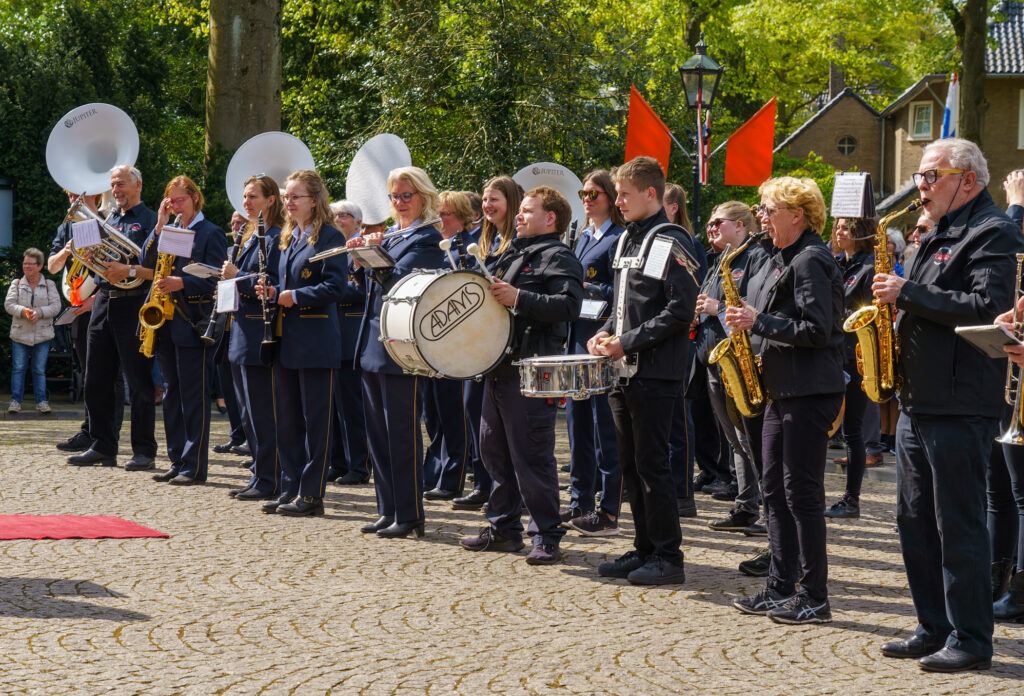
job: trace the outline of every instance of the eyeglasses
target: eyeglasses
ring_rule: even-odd
[[[581,201],[587,201],[585,200],[595,201],[600,195],[603,191],[595,189],[588,191],[582,190],[578,191],[578,195]]]
[[[709,221],[706,226],[707,229],[713,229],[718,227],[725,222],[736,222],[735,220],[722,218],[716,218]]]
[[[190,199],[192,196],[183,196],[185,197],[171,198],[169,199],[172,204],[179,205],[185,201]]]
[[[913,232],[918,232],[922,234],[929,232],[931,230],[931,226],[923,225],[918,224],[920,225],[915,225],[912,229]]]
[[[282,197],[285,203],[288,203],[293,201],[297,201],[304,198],[313,198],[313,195],[285,195]]]
[[[780,206],[774,208],[763,204],[756,207],[756,215],[760,217],[770,217],[774,215],[782,209],[792,209],[788,206]]]
[[[339,212],[334,215],[335,219],[342,218],[347,218],[354,219],[353,215],[347,212]]]
[[[923,182],[930,184],[934,184],[938,179],[940,175],[951,174],[964,174],[966,170],[960,169],[931,169],[923,172],[916,172],[912,174],[913,181],[915,186],[919,186]]]
[[[389,194],[389,198],[393,203],[404,202],[409,202],[418,192],[405,192],[403,193],[393,193]]]
[[[441,211],[437,214],[443,219],[445,219],[456,216],[454,212]]]

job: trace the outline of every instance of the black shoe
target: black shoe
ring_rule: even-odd
[[[991,578],[992,598],[993,604],[1008,593],[1011,576],[1014,569],[1013,561],[1009,560],[1002,560],[991,563]]]
[[[946,646],[938,651],[919,660],[919,664],[922,670],[934,672],[956,672],[979,669],[989,669],[991,665],[991,657],[978,656],[956,648]]]
[[[557,544],[549,544],[543,543],[533,546],[526,558],[526,563],[530,565],[552,565],[562,561],[562,554]]]
[[[711,496],[723,492],[729,488],[729,484],[728,482],[716,479],[716,480],[704,486],[700,491]]]
[[[252,457],[253,455],[248,443],[245,442],[232,446],[229,451],[233,454],[244,457]]]
[[[945,641],[941,640],[933,642],[926,641],[922,636],[915,634],[908,639],[888,642],[881,647],[881,651],[884,656],[892,658],[921,658],[938,651],[944,646]]]
[[[229,441],[224,443],[213,446],[213,451],[220,454],[225,454],[231,452],[233,447],[234,447],[242,443],[237,443]]]
[[[343,474],[342,470],[332,468],[327,470],[325,477],[325,481],[328,483],[332,483],[339,479]]]
[[[566,508],[562,508],[559,513],[560,517],[560,526],[567,528],[571,528],[571,522],[577,518],[581,518],[584,514],[579,507],[573,506]]]
[[[276,513],[290,516],[316,516],[325,514],[325,510],[322,498],[307,496],[300,496],[288,503],[280,504],[276,509]]]
[[[281,495],[278,499],[265,502],[261,507],[262,512],[268,514],[275,514],[279,506],[289,503],[295,498],[289,495]]]
[[[763,517],[759,517],[756,521],[743,529],[744,535],[750,537],[767,537],[767,529],[764,523]]]
[[[510,552],[516,552],[523,549],[525,545],[521,538],[507,538],[502,536],[490,527],[484,527],[477,536],[463,537],[459,543],[465,549],[476,552],[483,551]]]
[[[141,455],[134,455],[124,466],[125,471],[135,471],[150,470],[155,468],[154,458]]]
[[[370,473],[362,474],[353,471],[349,471],[335,481],[335,485],[359,485],[368,483],[370,479]]]
[[[767,586],[752,596],[740,597],[733,601],[733,606],[743,613],[755,615],[766,615],[771,611],[782,606],[796,595],[783,594]]]
[[[178,476],[179,469],[173,467],[166,472],[161,473],[153,475],[152,478],[154,481],[161,482],[167,482],[174,478]]]
[[[846,443],[844,438],[839,434],[837,434],[831,438],[828,445],[828,449],[842,450],[846,449]]]
[[[252,490],[251,487],[247,487],[243,488],[233,489],[228,492],[229,497],[234,498],[243,493]]]
[[[712,493],[712,497],[714,500],[725,501],[734,501],[738,494],[738,487],[732,484],[728,484],[721,490]]]
[[[693,518],[697,517],[697,509],[695,501],[693,497],[687,498],[677,498],[677,513],[680,518]]]
[[[417,537],[424,537],[424,521],[408,521],[406,522],[396,522],[385,528],[381,529],[376,532],[377,536],[385,538],[403,538],[408,536],[412,532]]]
[[[1024,572],[1017,572],[1012,576],[1007,593],[993,604],[995,620],[1003,621],[1020,622],[1024,619]]]
[[[375,533],[380,530],[388,527],[392,525],[394,521],[391,517],[382,516],[375,522],[364,526],[360,528],[361,533],[368,534]]]
[[[271,499],[275,497],[272,493],[262,492],[255,488],[249,488],[238,492],[234,497],[235,499],[240,500],[252,501],[267,500]]]
[[[451,502],[452,509],[457,510],[478,510],[488,501],[489,493],[478,488],[474,488],[469,495],[458,498],[454,498]]]
[[[425,492],[423,496],[425,499],[432,500],[452,500],[458,495],[457,491],[439,488],[440,487],[436,487]]]
[[[738,567],[740,572],[748,576],[755,577],[767,577],[770,565],[770,550],[766,548],[753,558],[747,560],[740,563]]]
[[[814,624],[828,623],[832,621],[830,606],[828,599],[816,600],[804,592],[800,592],[788,600],[784,605],[770,610],[767,614],[770,619],[775,622],[790,625]]]
[[[67,460],[67,463],[73,466],[116,466],[116,457],[113,455],[105,455],[93,449],[89,449],[82,453],[70,456]]]
[[[613,561],[605,562],[598,565],[598,576],[614,578],[626,579],[630,573],[644,566],[648,558],[635,550],[631,550]]]
[[[68,452],[83,452],[89,449],[93,440],[87,433],[80,431],[73,436],[57,444],[56,448],[61,451]]]
[[[708,523],[708,527],[713,530],[720,531],[742,531],[757,521],[758,515],[739,508],[735,508],[724,518],[714,520]]]
[[[859,502],[857,499],[845,494],[840,500],[823,513],[826,518],[839,519],[856,519],[860,517]]]
[[[700,471],[697,476],[694,477],[692,484],[694,491],[701,491],[705,485],[712,483],[716,479],[713,475],[704,471]]]
[[[200,479],[184,474],[179,474],[168,481],[171,485],[180,486],[186,486],[199,485],[205,483],[205,479]]]
[[[648,556],[645,564],[628,574],[626,579],[633,585],[656,585],[681,584],[685,582],[685,572],[682,563],[678,564],[656,555]]]

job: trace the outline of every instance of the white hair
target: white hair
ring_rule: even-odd
[[[142,184],[142,176],[140,170],[131,165],[118,165],[111,169],[110,172],[111,176],[120,173],[127,172],[137,184]]]
[[[977,143],[961,138],[946,138],[931,142],[923,149],[922,157],[934,152],[945,155],[952,168],[975,172],[978,185],[983,188],[988,185],[990,178],[987,162]]]
[[[330,203],[330,207],[333,214],[346,213],[352,216],[356,223],[361,223],[362,219],[362,211],[358,204],[349,200],[341,200]]]
[[[888,240],[894,244],[895,253],[899,256],[901,256],[906,246],[906,242],[903,236],[899,230],[894,228],[888,228],[886,232]]]

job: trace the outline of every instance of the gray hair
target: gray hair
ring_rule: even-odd
[[[975,173],[977,182],[982,189],[988,185],[990,178],[987,162],[977,143],[961,138],[946,138],[934,141],[926,146],[923,151],[922,156],[935,152],[944,154],[950,163],[951,167]]]
[[[330,206],[332,213],[336,215],[340,213],[347,213],[352,216],[357,223],[361,223],[362,219],[362,211],[358,204],[349,200],[339,200],[341,201],[332,202]]]
[[[895,253],[900,257],[906,247],[906,241],[899,230],[890,228],[886,230],[887,239],[894,244]]]
[[[139,169],[131,165],[119,165],[112,168],[109,172],[112,176],[119,173],[126,172],[131,176],[136,183],[141,184],[142,182],[142,175]]]

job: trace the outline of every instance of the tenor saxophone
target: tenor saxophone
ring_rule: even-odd
[[[720,341],[710,353],[707,363],[719,366],[727,395],[732,398],[738,411],[745,417],[752,418],[763,412],[765,407],[765,391],[760,366],[752,348],[748,330],[734,329],[730,337]],[[734,251],[725,250],[718,270],[727,307],[741,307],[743,302],[731,273],[731,262],[753,242],[766,234],[762,232],[752,236]]]
[[[168,319],[172,318],[174,309],[173,302],[168,294],[157,289],[156,282],[169,276],[173,268],[175,256],[167,253],[159,253],[154,271],[153,281],[147,301],[139,310],[139,319],[140,325],[139,336],[141,341],[140,352],[148,358],[153,357],[154,351],[156,332]]]
[[[868,398],[877,403],[883,403],[893,397],[900,387],[896,371],[896,360],[898,352],[898,339],[893,328],[894,308],[892,304],[881,303],[876,299],[873,303],[855,311],[844,321],[843,330],[848,333],[855,333],[857,338],[856,359],[858,372],[863,376],[862,387]],[[886,228],[891,221],[917,210],[924,204],[919,198],[906,207],[883,217],[878,224],[874,242],[874,274],[893,274],[893,262],[888,252]]]

